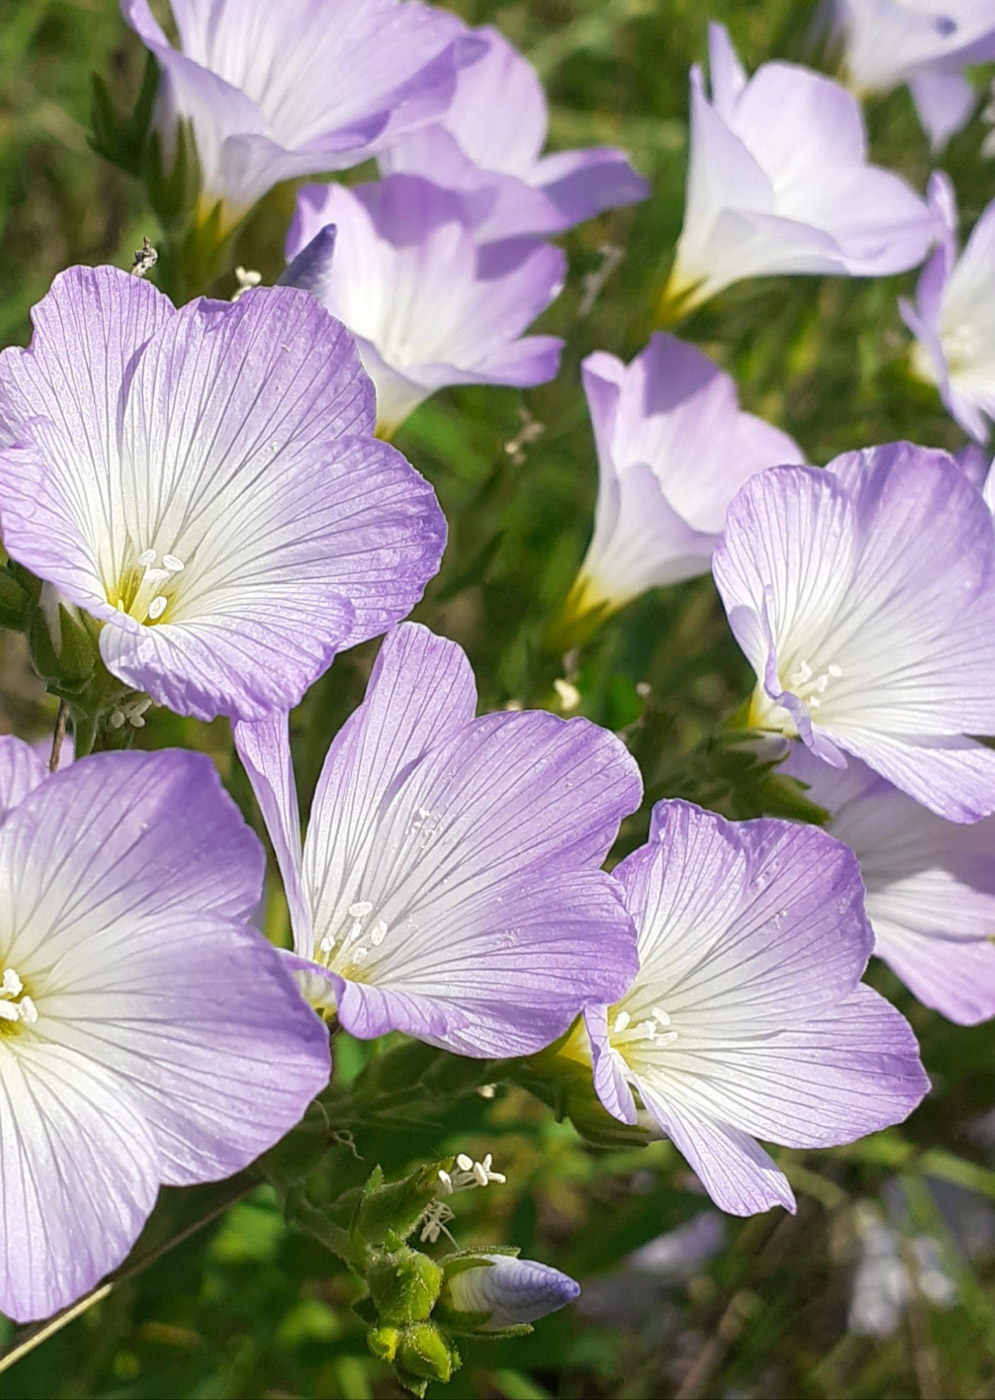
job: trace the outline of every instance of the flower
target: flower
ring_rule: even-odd
[[[582,375],[598,453],[599,487],[593,536],[573,591],[573,609],[580,615],[593,609],[613,611],[651,587],[673,583],[708,571],[729,502],[749,475],[775,464],[803,461],[801,451],[789,436],[752,415],[739,410],[735,382],[695,347],[666,334],[656,334],[629,366],[601,351],[583,361]]]
[[[748,81],[723,27],[712,23],[709,30],[712,101],[706,97],[700,67],[691,69],[690,143],[685,218],[666,297],[686,309],[703,302],[736,281],[749,277],[790,274],[877,276],[909,269],[922,261],[934,236],[933,215],[923,200],[897,175],[867,163],[866,138],[859,102],[839,84],[802,67],[780,62],[764,63]]]
[[[295,704],[340,648],[376,635],[409,611],[438,567],[446,528],[433,491],[395,450],[373,439],[373,393],[348,334],[303,291],[286,287],[249,290],[234,304],[198,299],[177,311],[155,288],[110,267],[69,269],[34,310],[35,334],[29,350],[8,349],[0,357],[0,522],[7,551],[96,620],[101,658],[114,676],[177,711],[207,720],[220,713],[250,717]]]
[[[978,97],[962,73],[966,67],[995,59],[995,17],[989,0],[921,0],[834,0],[833,24],[845,44],[844,63],[850,83],[861,93],[886,92],[907,82],[921,122],[935,151],[940,148],[967,123]]]
[[[608,209],[641,201],[649,195],[649,185],[632,167],[624,151],[601,147],[540,155],[547,138],[548,116],[545,94],[534,68],[498,31],[488,26],[471,32],[487,47],[483,57],[458,75],[455,96],[439,120],[392,143],[379,158],[384,172],[417,174],[463,194],[473,213],[477,235],[481,242],[528,234],[546,234],[565,230]]]
[[[855,757],[936,813],[956,822],[972,822],[995,811],[995,753],[971,736],[995,734],[995,532],[981,495],[947,454],[900,442],[842,455],[823,471],[798,466],[778,467],[750,479],[731,504],[712,568],[733,632],[758,676],[749,723],[802,739],[816,756],[840,768]]]
[[[856,760],[841,770],[821,762],[796,743],[781,769],[807,785],[810,799],[830,812],[829,831],[856,852],[866,890],[865,909],[875,937],[875,951],[923,1002],[959,1024],[974,1024],[995,1015],[995,948],[990,941],[995,922],[995,817],[965,827],[934,815]]]
[[[653,810],[649,841],[614,869],[637,927],[640,969],[629,991],[611,1006],[594,1006],[585,1013],[589,1045],[576,1033],[567,1051],[575,1057],[593,1059],[595,1089],[608,1111],[624,1122],[636,1122],[635,1094],[694,1169],[717,1206],[738,1216],[795,1203],[788,1180],[753,1138],[806,1149],[843,1143],[904,1119],[928,1089],[911,1029],[887,1002],[859,981],[872,946],[856,859],[846,847],[818,829],[770,819],[734,824],[682,801],[664,801]]]
[[[125,1257],[154,1205],[160,1183],[179,1186],[220,1179],[245,1167],[293,1126],[328,1079],[329,1053],[326,1030],[301,999],[280,955],[249,923],[263,892],[264,855],[205,756],[175,750],[104,754],[79,760],[51,777],[30,745],[0,737],[0,879],[3,885],[0,936],[0,1309],[21,1322],[46,1316],[84,1293]]]
[[[459,1313],[475,1315],[478,1319],[474,1330],[489,1332],[530,1324],[575,1300],[581,1291],[578,1283],[562,1272],[539,1262],[499,1253],[481,1253],[479,1265],[453,1269],[448,1279],[446,1303]]]
[[[473,676],[461,648],[412,623],[387,634],[364,701],[332,742],[315,795],[302,856],[285,718],[235,727],[236,746],[255,788],[281,865],[292,913],[296,967],[309,1000],[335,1010],[344,1029],[364,1039],[397,1030],[464,1055],[499,1058],[538,1051],[564,1031],[598,987],[622,991],[635,971],[634,935],[613,880],[599,868],[623,817],[636,809],[642,796],[638,769],[619,739],[582,719],[564,721],[544,712],[504,712],[476,718]]]
[[[924,381],[937,385],[945,407],[965,431],[980,444],[988,441],[990,419],[995,418],[995,272],[992,261],[995,248],[995,200],[986,207],[975,225],[963,253],[958,257],[956,236],[958,217],[955,191],[949,179],[940,171],[930,178],[930,200],[943,227],[943,237],[919,278],[914,306],[903,298],[899,304],[904,321],[918,340],[913,350],[913,369]]]
[[[201,172],[200,217],[205,218],[219,205],[222,231],[232,228],[254,203],[279,181],[357,166],[406,133],[440,116],[453,97],[458,69],[482,56],[485,48],[454,15],[409,0],[280,0],[175,0],[172,7],[182,47],[172,48],[145,0],[122,0],[123,16],[157,60],[163,75],[154,119],[169,160],[175,154],[178,122],[190,122]]]
[[[331,223],[336,227],[334,254],[322,288],[322,303],[354,333],[364,366],[376,385],[378,431],[388,437],[428,395],[449,384],[474,383],[532,386],[555,377],[563,342],[555,336],[522,337],[523,330],[557,297],[565,278],[565,257],[560,250],[533,240],[512,240],[480,247],[461,197],[417,176],[397,175],[379,182],[349,189],[334,185],[306,186],[301,192],[287,247],[288,260],[296,256]]]

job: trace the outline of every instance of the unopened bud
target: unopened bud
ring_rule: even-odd
[[[426,1255],[406,1246],[396,1251],[379,1256],[368,1274],[368,1284],[370,1293],[383,1323],[408,1324],[427,1320],[439,1296],[443,1281],[442,1269]]]
[[[448,1305],[458,1312],[474,1316],[476,1330],[490,1332],[531,1323],[575,1300],[581,1291],[579,1285],[567,1275],[545,1264],[504,1254],[481,1254],[479,1265],[453,1271],[447,1282]]]

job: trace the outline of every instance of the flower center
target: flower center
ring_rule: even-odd
[[[841,678],[843,674],[842,668],[834,663],[829,665],[821,672],[817,674],[806,660],[800,660],[796,668],[790,673],[786,688],[811,709],[820,709],[823,697],[831,681]]]
[[[618,1011],[611,1024],[610,1035],[612,1046],[624,1054],[626,1048],[632,1049],[637,1045],[651,1044],[656,1048],[661,1048],[674,1042],[678,1037],[678,1032],[671,1029],[671,1018],[661,1007],[653,1005],[647,1018],[634,1023],[631,1013],[624,1010]]]
[[[32,998],[25,990],[22,979],[15,969],[9,967],[4,969],[0,978],[0,1035],[19,1030],[22,1025],[34,1025],[38,1019],[38,1011]]]
[[[389,930],[386,921],[380,918],[372,919],[374,908],[369,901],[361,900],[350,904],[347,911],[348,919],[344,921],[337,933],[326,932],[318,942],[315,959],[353,981],[363,981],[363,967],[373,951],[382,944]]]
[[[138,555],[135,563],[124,571],[110,599],[118,609],[144,624],[152,624],[162,620],[175,596],[176,580],[185,568],[185,562],[170,552],[159,556],[156,550],[148,548]]]

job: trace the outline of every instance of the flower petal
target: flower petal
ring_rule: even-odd
[[[794,1196],[787,1179],[764,1150],[746,1133],[712,1119],[699,1109],[666,1093],[659,1093],[640,1080],[637,1085],[645,1106],[695,1171],[711,1198],[722,1209],[737,1216],[746,1216],[781,1206],[794,1214],[796,1208]]]
[[[78,1298],[125,1258],[155,1203],[159,1180],[159,1153],[152,1134],[128,1089],[117,1079],[83,1055],[56,1045],[39,1043],[27,1034],[17,1036],[15,1049],[0,1041],[0,1311],[21,1322],[44,1318]]]

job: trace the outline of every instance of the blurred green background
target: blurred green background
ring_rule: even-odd
[[[669,1146],[596,1152],[522,1090],[444,1104],[419,1133],[398,1125],[391,1142],[397,1165],[421,1152],[492,1151],[509,1185],[459,1199],[453,1230],[461,1245],[498,1240],[571,1272],[586,1286],[581,1304],[540,1324],[533,1338],[468,1347],[467,1365],[446,1393],[461,1397],[982,1397],[995,1395],[995,1052],[995,1028],[957,1029],[918,1007],[880,967],[871,976],[913,1019],[935,1090],[906,1126],[832,1153],[778,1153],[799,1195],[799,1213],[721,1222]],[[550,93],[552,145],[622,144],[654,186],[648,203],[589,223],[566,238],[571,279],[542,325],[569,341],[559,379],[534,391],[467,389],[439,395],[404,425],[395,442],[436,485],[451,528],[446,564],[415,616],[465,645],[478,673],[483,708],[548,703],[565,665],[541,644],[585,549],[596,485],[594,454],[577,368],[594,348],[629,357],[643,345],[682,218],[688,64],[704,59],[706,19],[726,21],[748,67],[774,56],[812,61],[807,0],[714,0],[710,10],[690,0],[462,0],[449,6],[471,23],[495,22],[536,64]],[[128,1281],[2,1377],[0,1392],[12,1397],[391,1397],[403,1392],[366,1353],[353,1285],[314,1242],[288,1232],[264,1188]],[[140,191],[90,152],[87,142],[90,73],[100,72],[124,108],[135,96],[145,57],[110,0],[0,0],[0,345],[27,342],[29,309],[61,268],[76,261],[130,264],[132,251],[157,230]],[[797,278],[742,284],[679,327],[737,377],[744,405],[793,433],[812,462],[897,436],[955,449],[963,442],[931,391],[910,380],[896,297],[914,286],[913,276],[870,282]],[[612,620],[565,669],[581,691],[581,712],[625,734],[645,771],[648,805],[623,831],[620,852],[643,840],[649,799],[683,795],[737,817],[777,809],[779,793],[722,735],[721,722],[749,692],[752,678],[729,636],[709,578],[647,596]],[[374,648],[344,655],[297,712],[299,780],[308,794],[332,732],[360,697]],[[923,189],[932,161],[904,90],[868,109],[873,155]],[[16,643],[6,638],[0,675],[0,724],[34,738],[53,716]],[[978,116],[943,155],[969,224],[992,196],[995,164],[979,153],[986,129]],[[244,229],[235,260],[275,277],[293,192],[277,191]],[[155,713],[140,742],[190,744],[212,752],[244,802],[225,725],[205,726]],[[182,1230],[196,1209],[187,1193],[167,1191],[140,1247],[148,1250]],[[342,1148],[373,1168],[385,1136],[358,1124]],[[338,1073],[348,1079],[370,1051],[342,1041]],[[279,938],[284,914],[275,894],[269,924]],[[16,1334],[0,1321],[0,1344]]]

